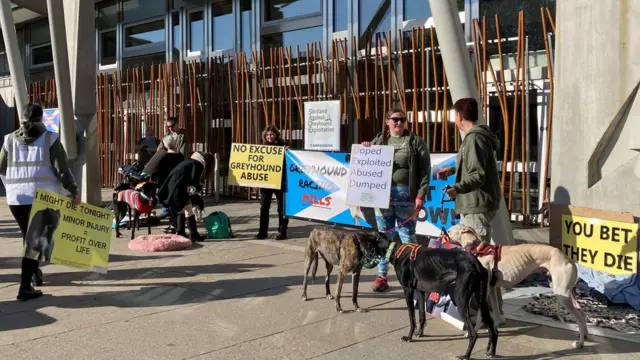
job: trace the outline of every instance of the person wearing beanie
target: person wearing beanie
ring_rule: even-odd
[[[214,157],[209,153],[203,154],[195,151],[188,160],[187,159],[178,164],[169,174],[163,183],[158,193],[158,197],[161,203],[168,207],[171,218],[176,227],[175,230],[178,235],[187,237],[185,230],[185,222],[190,232],[189,237],[192,241],[201,241],[207,238],[198,234],[196,218],[189,200],[189,186],[193,186],[199,194],[202,190],[201,180],[208,177],[213,165]]]
[[[24,107],[22,113],[23,119],[19,129],[5,136],[0,155],[0,174],[6,190],[6,198],[11,212],[19,226],[24,242],[36,189],[41,189],[72,198],[72,203],[76,204],[80,202],[79,190],[69,165],[66,152],[59,139],[59,134],[47,130],[42,122],[43,110],[41,106],[29,103]],[[41,296],[42,292],[34,289],[31,279],[35,278],[35,284],[40,287],[43,282],[38,260],[23,257],[22,262],[21,279],[17,300],[30,300]]]

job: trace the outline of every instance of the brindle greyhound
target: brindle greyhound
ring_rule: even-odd
[[[315,280],[318,264],[319,255],[324,259],[327,271],[325,282],[326,297],[330,300],[334,299],[330,291],[330,276],[334,266],[338,266],[338,275],[335,300],[336,311],[343,312],[340,303],[340,299],[344,276],[351,272],[353,285],[352,300],[355,311],[362,313],[367,311],[359,306],[357,302],[359,278],[362,267],[374,267],[379,255],[378,241],[385,235],[371,231],[367,232],[363,231],[349,232],[325,227],[314,229],[309,236],[305,258],[305,272],[303,286],[302,300],[307,301],[307,281],[310,268],[313,264],[312,276]]]

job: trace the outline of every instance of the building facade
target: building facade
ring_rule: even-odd
[[[343,105],[343,152],[353,143],[368,139],[380,130],[385,111],[393,105],[405,108],[412,123],[411,128],[427,139],[434,152],[456,152],[458,139],[450,110],[454,100],[449,95],[428,0],[108,0],[95,2],[98,114],[103,156],[103,185],[111,185],[117,165],[132,160],[132,144],[149,124],[160,133],[163,119],[173,114],[190,133],[194,150],[216,151],[225,159],[231,142],[254,142],[265,123],[277,123],[295,147],[301,147],[304,120],[301,111],[304,101],[340,100]],[[460,18],[476,72],[479,92],[487,122],[503,140],[499,155],[506,199],[514,219],[530,220],[542,204],[547,176],[548,150],[547,127],[552,114],[549,105],[552,94],[550,66],[553,62],[553,22],[556,0],[456,0]],[[18,6],[13,9],[31,98],[50,107],[56,107],[52,49],[46,14]],[[4,99],[11,99],[7,62],[0,50],[0,92]],[[3,121],[7,133],[15,122]],[[8,120],[12,113],[5,110],[3,117]]]

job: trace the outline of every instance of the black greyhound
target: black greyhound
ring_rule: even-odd
[[[381,251],[394,267],[397,278],[403,289],[409,313],[410,329],[408,336],[401,337],[402,342],[410,342],[415,332],[415,321],[414,292],[418,292],[419,327],[415,337],[422,337],[426,322],[425,303],[427,295],[432,292],[452,294],[453,302],[457,307],[467,328],[469,344],[465,354],[456,358],[461,359],[469,359],[478,336],[470,317],[469,310],[469,303],[473,295],[479,306],[481,319],[489,330],[489,342],[486,355],[490,357],[495,356],[498,337],[498,331],[491,317],[487,299],[489,280],[489,274],[476,257],[462,250],[433,249],[414,244],[402,244],[397,233],[391,242],[385,238],[380,239],[378,244]]]

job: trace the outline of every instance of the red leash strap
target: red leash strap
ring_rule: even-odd
[[[501,255],[502,247],[501,245],[487,245],[483,243],[475,249],[468,251],[477,257],[481,257],[489,255],[494,255],[494,268],[497,268],[498,263],[501,259]]]
[[[411,216],[399,224],[392,228],[386,230],[380,231],[385,234],[393,232],[400,227],[412,220],[416,217],[418,216],[420,210],[418,209],[414,211],[414,212]]]

